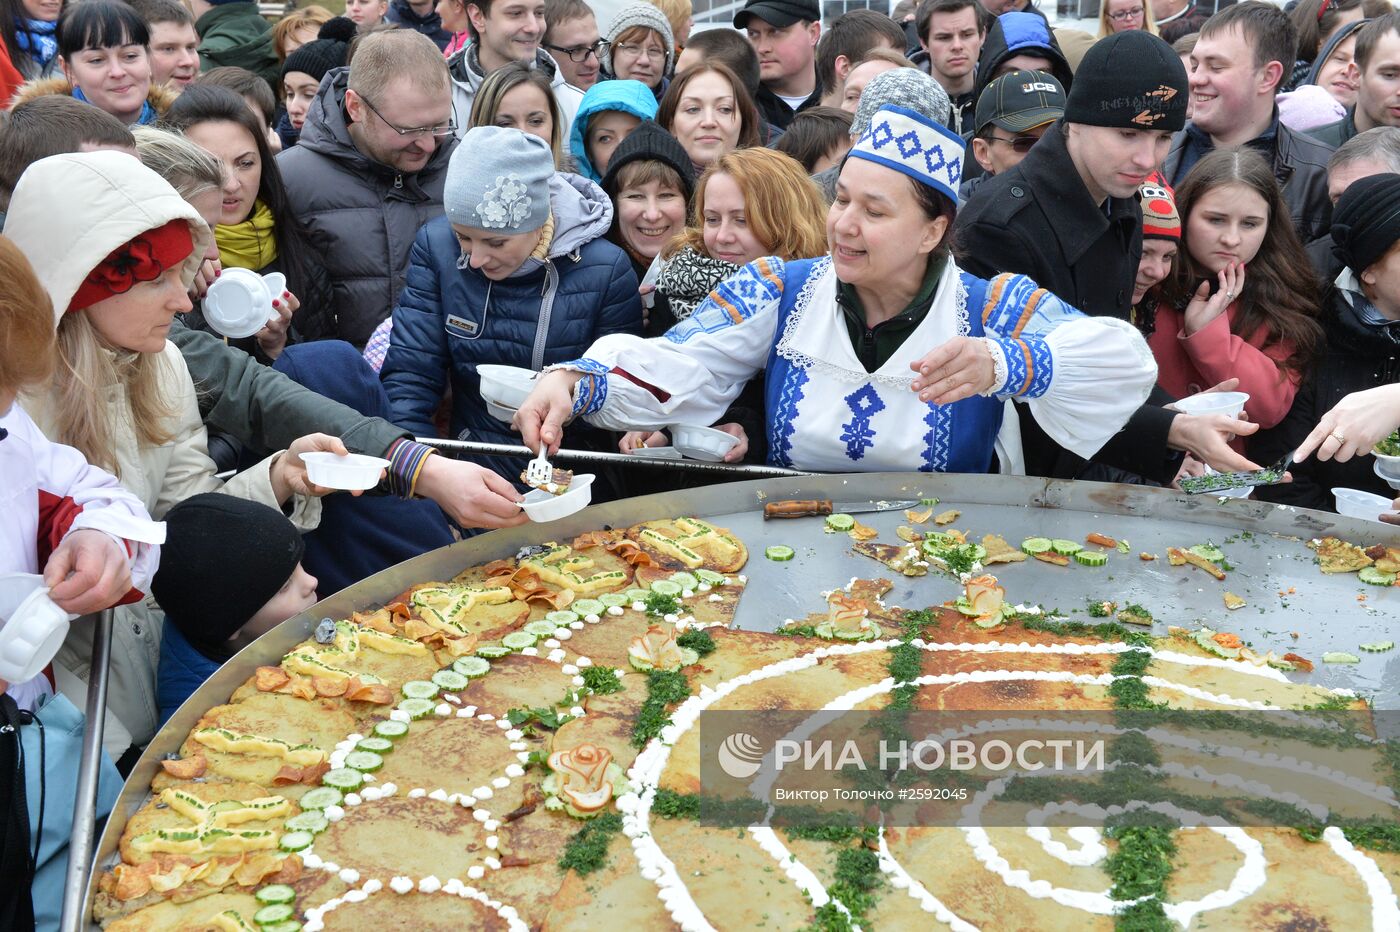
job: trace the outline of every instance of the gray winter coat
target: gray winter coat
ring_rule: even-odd
[[[343,105],[349,68],[330,71],[309,111],[298,145],[277,156],[293,212],[306,227],[332,281],[337,336],[362,348],[378,324],[390,316],[405,279],[410,252],[419,227],[443,213],[443,191],[449,159],[457,140],[441,140],[423,170],[406,175],[363,155],[351,141]]]

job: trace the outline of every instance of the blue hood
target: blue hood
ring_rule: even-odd
[[[974,99],[978,98],[987,85],[992,81],[1001,65],[1010,58],[1020,54],[1037,54],[1048,58],[1051,63],[1050,71],[1068,94],[1072,83],[1073,73],[1046,21],[1041,15],[1025,12],[1012,12],[1000,15],[989,30],[979,55],[974,90]]]
[[[568,147],[578,166],[579,173],[595,183],[601,182],[601,176],[587,155],[585,141],[589,123],[593,115],[606,111],[617,111],[634,115],[642,120],[655,119],[658,107],[657,101],[651,89],[641,82],[633,80],[609,80],[598,82],[586,92],[573,119]]]

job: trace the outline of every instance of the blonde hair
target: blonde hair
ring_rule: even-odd
[[[1100,5],[1098,38],[1101,39],[1113,34],[1111,23],[1108,17],[1110,0],[1102,0]],[[1160,35],[1152,10],[1151,0],[1142,0],[1143,14],[1143,30],[1154,36]]]
[[[145,166],[161,176],[187,203],[210,190],[221,189],[224,183],[223,164],[207,151],[177,132],[145,126],[133,127],[139,158]]]
[[[684,49],[688,37],[688,23],[693,17],[693,5],[692,0],[647,0],[654,6],[658,8],[669,22],[676,45],[678,49]]]
[[[115,427],[109,413],[108,390],[121,386],[127,397],[138,442],[145,447],[161,446],[174,438],[168,427],[176,412],[169,404],[161,391],[160,369],[164,362],[161,353],[139,353],[113,352],[93,327],[87,309],[67,312],[59,323],[57,335],[59,365],[49,393],[52,410],[60,413],[57,441],[80,450],[89,462],[121,476],[114,443]]]
[[[302,9],[294,11],[286,15],[272,27],[273,48],[279,63],[284,63],[288,54],[285,46],[295,32],[307,27],[313,27],[317,30],[335,15],[329,10],[319,5],[311,5]]]
[[[663,257],[668,258],[688,246],[708,256],[703,237],[703,225],[705,194],[710,179],[720,173],[732,177],[744,195],[744,212],[748,227],[768,253],[788,261],[821,256],[827,252],[825,221],[827,206],[821,193],[799,162],[786,154],[765,148],[750,148],[731,152],[719,158],[706,169],[696,184],[690,225],[663,250]]]
[[[411,29],[392,29],[365,35],[355,45],[350,61],[348,88],[362,98],[377,99],[395,79],[407,79],[416,90],[427,93],[448,91],[451,86],[446,60],[434,42],[426,36]]]
[[[11,240],[0,235],[0,391],[17,392],[40,385],[52,374],[55,348],[52,301],[23,253]]]

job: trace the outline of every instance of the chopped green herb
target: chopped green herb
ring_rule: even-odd
[[[699,656],[705,656],[711,653],[717,648],[711,633],[703,630],[691,629],[680,635],[677,639],[677,644],[681,647],[688,648],[695,651]]]
[[[663,594],[659,592],[653,591],[648,594],[644,600],[645,611],[647,615],[659,617],[669,614],[678,614],[682,605],[676,597]]]
[[[566,843],[565,850],[558,863],[562,870],[573,870],[582,875],[589,874],[603,867],[606,862],[607,850],[614,837],[620,834],[622,829],[621,816],[615,812],[608,812],[588,822]]]
[[[598,695],[604,695],[622,691],[622,686],[619,672],[616,668],[605,666],[590,666],[581,670],[580,674],[584,681],[584,687]]]

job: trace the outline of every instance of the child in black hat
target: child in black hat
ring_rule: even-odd
[[[217,493],[205,493],[188,498],[166,513],[167,537],[151,590],[166,615],[157,680],[157,697],[162,725],[196,689],[232,655],[271,628],[315,604],[317,580],[301,567],[304,544],[297,530],[282,514],[266,505]]]

